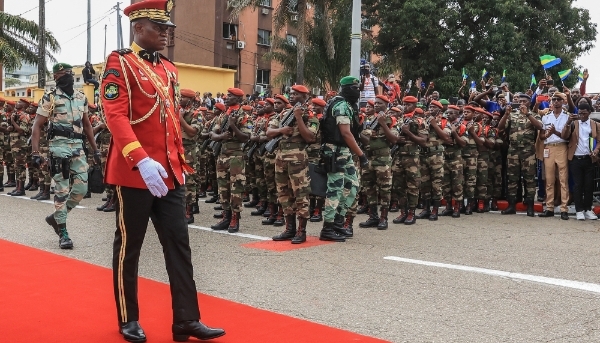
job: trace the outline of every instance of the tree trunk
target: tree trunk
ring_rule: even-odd
[[[298,26],[297,49],[297,60],[296,83],[299,84],[304,84],[304,70],[306,49],[307,39],[307,30],[306,26],[307,18],[307,11],[306,0],[298,0]]]

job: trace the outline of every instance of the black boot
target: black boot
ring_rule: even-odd
[[[352,237],[353,235],[353,224],[354,216],[347,214],[346,216],[346,220],[343,227],[346,231],[347,232],[352,233]]]
[[[192,204],[186,204],[186,210],[185,217],[188,225],[194,223],[194,217],[192,213]]]
[[[491,207],[489,208],[493,211],[498,211],[498,200],[496,198],[492,198],[491,203]]]
[[[276,208],[276,204],[272,203],[269,203],[270,215],[267,219],[262,220],[262,225],[273,225],[276,219],[276,215],[277,213]]]
[[[32,188],[33,182],[32,177],[29,177],[28,183],[24,185],[24,190],[30,190],[31,186]]]
[[[282,241],[291,240],[295,237],[297,232],[296,225],[296,219],[294,215],[288,215],[284,217],[286,222],[285,230],[280,234],[271,238],[275,241]]]
[[[461,210],[461,209],[463,205],[463,200],[457,201],[452,200],[453,207],[453,211],[452,218],[460,218]]]
[[[91,192],[88,190],[86,194],[85,194],[83,198],[85,199],[90,198],[91,198]]]
[[[464,214],[467,215],[472,215],[473,211],[473,207],[474,199],[470,198],[471,199],[468,199],[467,205],[466,205]]]
[[[213,209],[217,211],[222,211],[223,209],[224,208],[220,205],[216,205],[218,206],[214,206]]]
[[[17,183],[16,187],[14,191],[9,194],[12,196],[23,196],[26,194],[24,188],[24,181],[17,181]]]
[[[534,212],[535,214],[534,207],[534,202],[533,198],[527,198],[525,199],[527,206],[527,216],[532,217],[534,217]]]
[[[452,216],[453,212],[453,200],[451,199],[446,199],[446,209],[444,209],[440,215],[441,216]]]
[[[379,219],[379,224],[378,222],[377,229],[380,230],[386,230],[388,227],[388,206],[381,206],[381,215]]]
[[[323,241],[328,241],[343,242],[345,241],[345,237],[341,235],[334,231],[334,223],[332,222],[324,222],[323,225],[322,230],[321,230],[319,239]]]
[[[58,224],[59,230],[59,245],[60,249],[72,249],[73,247],[73,243],[69,236],[67,231],[66,228],[66,224]]]
[[[43,188],[43,194],[36,199],[37,200],[39,201],[44,200],[49,200],[50,198],[50,185],[44,185]]]
[[[219,219],[224,218],[224,212],[226,211],[223,211],[213,214],[213,218]]]
[[[202,183],[200,187],[200,189],[197,194],[197,198],[206,198],[207,194],[206,193],[206,183]]]
[[[295,236],[292,238],[291,243],[294,244],[300,244],[306,242],[306,230],[307,218],[298,218],[298,229]]]
[[[266,209],[264,213],[263,212],[263,217],[268,218],[270,217],[272,212],[271,209],[271,205],[273,205],[273,209],[275,209],[276,204],[275,203],[267,202]]]
[[[278,211],[276,214],[276,218],[273,224],[273,225],[277,227],[286,225],[285,224],[285,222],[283,213],[283,209],[281,205],[278,205]]]
[[[416,223],[415,208],[410,208],[407,213],[407,216],[405,221],[404,222],[405,225],[411,225],[415,223]]]
[[[311,213],[310,221],[313,222],[319,222],[323,220],[322,213],[324,203],[325,199],[320,197],[319,196],[316,200],[316,205],[314,209]]]
[[[379,225],[380,219],[377,210],[377,205],[371,205],[373,206],[369,206],[370,212],[371,212],[369,218],[366,222],[363,222],[359,223],[359,227],[364,228],[369,228],[376,227]]]
[[[390,212],[394,213],[395,212],[399,212],[399,206],[397,201],[392,200],[389,211]]]
[[[417,216],[416,214],[416,219],[429,219],[430,215],[431,215],[430,206],[430,201],[428,200],[424,200],[423,203],[423,209]]]
[[[249,202],[243,205],[247,208],[255,207],[257,206],[260,200],[258,194],[258,189],[256,188],[255,187],[252,191],[252,201]]]
[[[501,211],[501,214],[505,215],[512,214],[516,214],[516,200],[514,196],[509,196],[508,199],[508,207],[504,210]]]
[[[220,222],[216,224],[211,226],[212,231],[213,230],[227,230],[229,227],[232,217],[232,212],[233,211],[229,210],[228,211],[224,211],[224,216]]]
[[[215,192],[211,198],[205,201],[207,203],[216,203],[219,199],[218,192]]]
[[[116,192],[113,192],[113,193],[110,198],[108,204],[103,210],[103,212],[112,212],[116,211],[116,203],[117,197]]]
[[[262,216],[266,210],[267,206],[265,201],[259,201],[257,208],[253,211],[251,212],[251,216]]]
[[[106,202],[100,206],[96,207],[97,211],[102,211],[108,206],[112,199],[113,198],[107,198]]]
[[[433,203],[433,207],[430,214],[429,219],[431,221],[437,221],[438,219],[438,214],[440,203],[440,201],[438,200],[434,200]]]
[[[192,205],[192,214],[198,214],[200,213],[199,208],[199,204],[197,199]]]
[[[228,228],[228,232],[231,233],[235,233],[239,231],[239,222],[241,218],[241,213],[239,212],[233,212],[232,214],[230,223]]]
[[[403,207],[400,212],[401,212],[399,216],[393,220],[393,223],[398,224],[404,223],[406,221],[408,214],[406,207]]]
[[[36,178],[32,181],[30,181],[31,183],[30,187],[27,189],[25,190],[34,191],[38,191],[40,187],[39,186],[38,179]]]
[[[366,194],[361,196],[362,200],[362,205],[358,207],[357,212],[357,214],[363,214],[368,212],[369,207]]]
[[[352,231],[347,231],[344,227],[345,218],[341,215],[336,213],[334,220],[334,231],[340,235],[344,236],[346,238],[350,238],[354,235]]]
[[[52,227],[57,235],[60,236],[60,229],[55,219],[53,214],[51,214],[46,217],[45,218],[46,223]]]
[[[16,178],[15,173],[8,173],[7,178],[7,182],[3,184],[3,187],[15,187],[16,185]]]
[[[248,192],[244,192],[242,195],[242,202],[249,202],[250,200],[249,194]]]
[[[43,185],[42,184],[39,188],[39,190],[37,194],[29,198],[33,200],[38,200],[38,198],[44,194],[44,192],[45,186]]]

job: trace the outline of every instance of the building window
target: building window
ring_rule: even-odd
[[[287,40],[290,44],[295,46],[297,43],[297,37],[293,35],[287,34],[286,37]]]
[[[173,26],[172,28],[171,26],[168,30],[167,46],[170,47],[175,45],[175,34]]]
[[[257,77],[256,84],[267,85],[270,83],[270,75],[271,71],[270,70],[266,70],[258,69],[257,72]]]
[[[222,68],[226,69],[237,70],[237,66],[236,65],[232,65],[224,64],[223,63]]]
[[[223,38],[226,39],[233,40],[237,40],[238,25],[229,23],[223,23]]]
[[[272,0],[260,0],[259,5],[260,6],[268,7],[272,7]]]
[[[258,32],[258,44],[261,45],[270,45],[270,41],[271,31],[270,31],[259,29]]]

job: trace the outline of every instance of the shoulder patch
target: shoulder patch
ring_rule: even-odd
[[[114,69],[111,68],[111,69],[106,70],[102,77],[102,78],[106,78],[107,76],[111,74],[117,77],[120,77],[120,74],[118,70]]]
[[[104,92],[103,90],[104,98],[107,100],[114,100],[118,98],[119,96],[119,87],[116,83],[110,82],[104,86]]]
[[[121,55],[123,55],[133,52],[131,49],[127,48],[122,48],[124,49],[114,50],[114,52],[116,52]]]

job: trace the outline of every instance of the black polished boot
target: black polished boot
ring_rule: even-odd
[[[501,214],[506,215],[512,214],[516,214],[516,200],[514,196],[509,196],[508,199],[508,207],[504,210],[501,211]]]
[[[283,209],[281,205],[278,205],[278,211],[276,214],[276,218],[273,224],[273,225],[277,227],[286,225],[285,224],[285,222],[283,213]]]
[[[327,223],[329,222],[324,222],[323,225],[322,230],[321,230],[319,239],[323,241],[327,241],[344,242],[346,238],[343,236],[337,233],[334,229],[334,224],[333,222]]]
[[[119,333],[122,334],[124,339],[128,342],[132,342],[136,343],[140,342],[146,342],[146,336],[138,321],[131,321],[126,323],[121,323],[119,326]]]
[[[381,206],[381,213],[377,227],[378,230],[386,230],[388,227],[388,206]]]
[[[44,185],[43,188],[43,194],[35,199],[39,201],[44,200],[50,200],[50,185]]]
[[[212,196],[212,197],[206,200],[205,203],[216,203],[219,199],[219,197],[218,192],[215,192]]]
[[[334,231],[340,235],[344,236],[345,238],[349,238],[353,237],[353,231],[349,231],[344,228],[345,218],[341,215],[336,213],[334,220]]]
[[[534,217],[535,212],[534,209],[534,202],[533,198],[526,198],[525,201],[526,201],[527,209],[527,216],[532,217]]]
[[[373,206],[369,206],[370,211],[370,215],[368,220],[364,222],[359,223],[359,227],[362,228],[373,228],[378,226],[380,221],[380,219],[377,210],[377,205],[371,205]]]
[[[220,204],[218,205],[213,207],[214,210],[217,211],[222,211],[223,209],[223,208]]]
[[[197,194],[197,198],[206,198],[207,194],[206,193],[206,183],[202,183],[199,190]]]
[[[215,328],[211,328],[198,321],[186,321],[182,322],[179,322],[172,325],[173,340],[177,342],[184,342],[188,341],[189,337],[194,337],[200,340],[208,340],[216,338],[225,335],[225,331],[223,329]]]
[[[310,222],[319,222],[323,220],[322,212],[325,199],[319,196],[316,200],[316,204],[314,209],[312,213],[311,212]]]
[[[100,206],[99,206],[95,209],[98,211],[103,211],[110,203],[112,199],[113,198],[108,198],[105,203]]]
[[[252,191],[252,201],[249,202],[244,204],[243,206],[246,208],[250,208],[255,207],[257,206],[260,200],[258,194],[258,189],[256,188],[255,187]]]
[[[415,222],[416,224],[415,208],[410,208],[407,213],[406,219],[404,222],[405,225],[413,225]]]
[[[110,198],[107,205],[102,211],[107,213],[110,212],[115,212],[116,210],[116,205],[117,197],[116,192],[113,192],[113,193]]]
[[[292,238],[291,243],[294,244],[300,244],[306,242],[306,232],[307,218],[298,218],[298,228],[296,232],[296,235]]]
[[[200,213],[199,208],[199,204],[197,198],[192,204],[192,212],[190,213],[194,214],[198,214]]]
[[[85,194],[83,198],[86,199],[91,198],[91,192],[88,190],[86,194]]]
[[[437,221],[438,219],[438,214],[440,203],[440,201],[438,200],[434,200],[433,203],[431,213],[429,217],[429,220],[432,221]]]
[[[264,213],[263,212],[263,217],[268,218],[270,217],[272,212],[271,209],[271,208],[275,209],[276,208],[276,204],[275,203],[267,202],[266,209]],[[273,207],[270,206],[273,205]]]
[[[232,212],[233,211],[229,210],[228,211],[224,211],[224,216],[220,222],[216,224],[211,226],[212,231],[213,230],[227,230],[229,227],[232,217]]]
[[[194,217],[192,213],[192,204],[186,204],[186,209],[185,218],[187,222],[187,224],[191,224],[194,223]]]
[[[72,249],[73,247],[73,243],[69,236],[67,231],[66,228],[66,224],[58,224],[59,230],[59,245],[60,249]]]
[[[465,205],[465,210],[464,214],[467,215],[472,215],[473,211],[473,207],[474,199],[470,198],[471,199],[468,199],[466,207]]]
[[[51,214],[45,217],[45,219],[46,223],[52,227],[57,235],[60,236],[60,230],[58,224],[55,219],[53,214]]]
[[[453,200],[448,198],[447,200],[446,198],[446,207],[439,216],[452,216],[453,212]]]
[[[39,190],[37,194],[31,197],[29,198],[33,200],[38,200],[38,198],[42,196],[44,193],[45,186],[42,184],[39,188]]]
[[[15,173],[8,173],[7,176],[7,182],[3,184],[3,187],[8,187],[8,188],[17,186],[16,185],[16,178]]]
[[[406,221],[408,214],[407,208],[403,207],[399,216],[393,220],[393,223],[398,224],[404,223]]]
[[[239,212],[233,212],[232,214],[230,223],[228,228],[228,232],[231,233],[235,233],[239,231],[240,221],[241,217],[241,213]]]
[[[14,191],[9,194],[12,196],[23,196],[26,194],[24,188],[24,181],[17,181],[17,183],[16,187]]]
[[[346,216],[346,220],[343,227],[346,231],[347,232],[352,233],[352,237],[353,235],[353,224],[354,216],[347,214]]]
[[[265,201],[259,201],[257,208],[253,211],[251,212],[251,216],[262,216],[266,210],[267,206]]]
[[[431,216],[430,205],[430,201],[428,200],[423,200],[423,209],[419,214],[414,217],[417,219],[429,219],[430,214]]]
[[[369,208],[366,194],[361,196],[362,201],[362,205],[358,207],[357,212],[357,214],[362,214],[367,213]]]
[[[242,202],[249,202],[250,200],[249,194],[248,192],[244,192],[242,195]]]
[[[392,200],[390,207],[389,212],[395,213],[400,211],[399,205],[397,201]]]
[[[262,225],[273,225],[276,219],[277,212],[276,209],[276,204],[272,203],[269,203],[270,215],[267,219],[262,220]]]
[[[453,208],[452,218],[460,218],[461,210],[461,208],[463,204],[463,200],[457,201],[452,200]]]
[[[34,179],[31,183],[31,184],[29,188],[26,188],[26,190],[33,191],[38,191],[40,187],[39,186],[38,179]]]
[[[272,237],[272,240],[277,241],[281,241],[292,240],[295,236],[297,231],[296,226],[296,219],[294,215],[289,215],[285,216],[285,218],[286,223],[285,229],[281,234]]]

